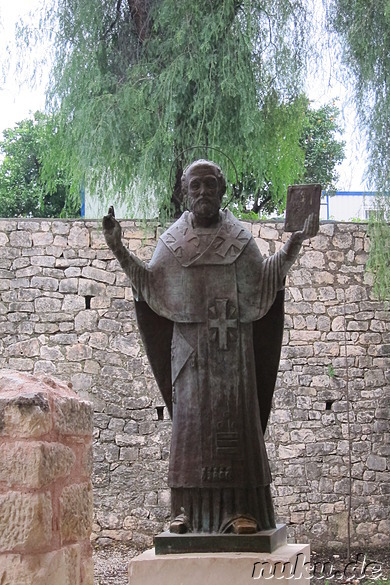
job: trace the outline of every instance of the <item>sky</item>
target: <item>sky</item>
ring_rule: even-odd
[[[346,142],[346,159],[338,169],[340,177],[337,186],[338,190],[345,191],[363,191],[367,189],[364,180],[364,162],[366,155],[364,142],[357,128],[356,115],[348,97],[351,90],[341,81],[332,73],[338,69],[330,61],[329,53],[325,49],[321,56],[321,64],[315,63],[308,78],[306,86],[306,93],[312,101],[314,108],[336,99],[341,112],[340,122],[343,129],[343,138]],[[27,83],[21,84],[16,79],[15,74],[8,75],[5,84],[0,82],[0,132],[7,128],[11,127],[37,110],[43,110],[45,105],[45,88],[48,78],[48,69],[42,69],[42,80],[34,88],[28,87]],[[0,0],[0,60],[4,59],[6,46],[14,41],[15,22],[21,17],[26,17],[30,11],[38,10],[44,0]],[[15,63],[11,54],[9,72],[13,70]],[[318,19],[321,20],[321,11],[317,9]],[[317,34],[321,39],[321,33],[318,29]],[[313,0],[315,4],[321,0]]]
[[[15,61],[13,58],[15,51],[12,51],[11,56],[6,59],[9,63],[9,71],[11,72],[7,77],[5,84],[0,81],[0,133],[6,128],[13,127],[16,123],[29,116],[31,112],[44,109],[45,103],[45,97],[44,92],[47,79],[47,74],[43,76],[42,83],[31,89],[25,84],[21,85],[12,72],[15,66]],[[3,62],[6,49],[6,46],[14,41],[15,24],[21,16],[25,17],[30,10],[35,10],[42,4],[42,0],[0,0],[0,53],[1,61]]]

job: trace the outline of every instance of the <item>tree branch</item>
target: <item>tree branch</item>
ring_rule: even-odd
[[[112,31],[117,23],[120,16],[120,10],[122,2],[122,0],[117,0],[116,11],[116,16],[114,20],[110,25],[103,35],[103,40],[105,40],[110,32]]]
[[[150,18],[149,14],[150,4],[147,0],[127,0],[128,7],[131,15],[131,17],[134,23],[139,41],[142,45],[145,40],[149,31],[149,24]]]

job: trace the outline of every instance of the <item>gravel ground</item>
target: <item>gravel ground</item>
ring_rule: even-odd
[[[93,552],[95,579],[95,585],[129,585],[128,576],[128,565],[131,558],[138,554],[136,550],[123,545],[115,545],[104,547],[96,547]]]
[[[128,580],[128,564],[131,558],[138,554],[136,550],[124,545],[115,545],[103,547],[95,547],[94,552],[95,578],[95,585],[129,585]],[[366,564],[376,561],[381,568],[382,576],[378,583],[385,581],[390,585],[390,550],[379,550],[374,553],[368,553],[364,562],[364,554],[356,560],[356,555],[351,554],[351,561],[355,561],[356,569],[351,565],[347,576],[351,576],[352,572],[357,578],[351,578],[349,582],[353,585],[364,584],[373,579],[362,578],[361,571],[363,562]],[[324,552],[319,553],[312,551],[311,558],[311,562],[320,563],[328,563],[325,570],[325,578],[320,579],[314,578],[311,581],[311,585],[323,585],[332,583],[339,585],[346,582],[344,578],[340,575],[335,574],[334,571],[339,571],[343,572],[347,562],[343,556]],[[333,578],[329,573],[329,563],[333,564]],[[371,565],[371,568],[375,569],[375,565]],[[317,563],[317,567],[322,566]]]

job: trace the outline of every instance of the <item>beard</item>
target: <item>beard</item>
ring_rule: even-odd
[[[212,198],[206,196],[199,199],[191,200],[191,211],[197,216],[201,218],[211,218],[218,214],[220,208],[220,204],[219,200],[214,197]]]

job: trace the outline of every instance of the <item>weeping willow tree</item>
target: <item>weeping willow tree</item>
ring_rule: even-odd
[[[390,74],[390,0],[330,0],[330,23],[341,39],[344,62],[347,66],[355,88],[355,100],[361,125],[367,134],[367,142],[369,155],[368,166],[368,175],[373,189],[377,191],[377,210],[372,215],[369,232],[371,239],[369,266],[374,275],[376,291],[380,297],[390,298],[390,199]]]
[[[51,34],[54,57],[48,93],[48,107],[56,122],[55,138],[47,165],[48,169],[58,163],[72,176],[73,191],[77,194],[82,184],[93,190],[114,192],[157,207],[160,212],[179,213],[181,208],[179,180],[183,167],[193,158],[208,157],[220,163],[238,199],[246,192],[269,201],[270,192],[274,208],[282,207],[287,185],[303,174],[304,154],[299,144],[308,100],[302,97],[302,78],[304,74],[308,35],[304,0],[196,0],[190,3],[171,0],[57,0],[42,11],[38,30]],[[21,27],[20,38],[31,41],[33,30]],[[222,150],[227,158],[211,148]],[[190,150],[195,145],[202,145],[200,149]]]

